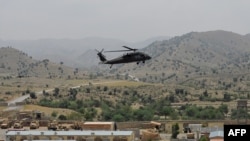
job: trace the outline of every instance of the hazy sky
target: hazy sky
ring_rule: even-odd
[[[78,39],[95,36],[100,37],[120,39],[126,41],[141,41],[156,36],[179,36],[192,31],[198,32],[214,30],[224,30],[233,32],[244,35],[250,33],[250,0],[0,0],[0,38],[5,40],[12,39],[16,40],[50,38],[67,38]]]

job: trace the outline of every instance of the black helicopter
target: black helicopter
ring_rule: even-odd
[[[127,49],[128,50],[123,50],[107,51],[104,52],[120,52],[133,51],[130,53],[126,53],[119,57],[109,60],[107,60],[105,56],[102,53],[104,49],[103,49],[100,51],[96,50],[98,53],[97,54],[101,62],[99,63],[102,64],[111,64],[110,68],[111,68],[113,64],[127,63],[136,62],[137,62],[138,65],[141,60],[144,64],[146,62],[144,61],[151,59],[151,57],[147,54],[140,52],[136,51],[139,49],[135,49],[125,46],[121,46],[123,47]]]

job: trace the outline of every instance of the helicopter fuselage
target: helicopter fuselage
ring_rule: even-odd
[[[126,53],[119,57],[109,60],[107,60],[105,56],[102,53],[104,49],[103,49],[100,51],[96,50],[98,53],[97,54],[101,62],[98,64],[111,64],[110,68],[111,68],[113,64],[129,63],[133,62],[137,62],[138,65],[140,61],[141,62],[145,63],[146,60],[150,60],[151,58],[148,54],[141,52],[137,52],[138,49],[134,49],[126,46],[121,46],[123,47],[127,49],[128,50],[122,50],[108,51],[105,52],[119,52],[130,51],[134,51],[131,53]]]
[[[147,60],[151,59],[152,58],[148,55],[144,53],[140,52],[135,52],[131,53],[126,53],[123,55],[119,57],[109,60],[108,60],[101,62],[104,64],[115,64],[126,63],[137,62],[137,63],[141,61],[144,62]]]

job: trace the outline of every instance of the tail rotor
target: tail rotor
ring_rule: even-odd
[[[101,53],[105,50],[103,49],[100,51],[99,51],[96,49],[95,49],[98,53],[97,54],[99,58],[102,62],[106,61],[106,57]]]

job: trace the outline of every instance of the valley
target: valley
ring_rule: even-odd
[[[16,98],[27,95],[27,99],[16,104],[21,106],[23,110],[31,109],[43,111],[48,119],[66,120],[105,121],[115,121],[119,122],[136,121],[165,120],[234,120],[238,118],[237,111],[237,99],[250,99],[250,75],[249,71],[250,67],[250,43],[249,36],[245,36],[230,32],[220,31],[197,32],[193,32],[161,41],[155,41],[141,49],[141,51],[151,55],[152,59],[145,62],[145,64],[138,64],[134,63],[115,65],[110,69],[108,65],[100,64],[95,64],[97,56],[87,56],[86,61],[83,54],[82,63],[92,61],[93,66],[88,68],[78,67],[73,68],[65,64],[63,60],[56,63],[48,59],[38,60],[34,59],[26,53],[11,47],[4,47],[0,48],[0,72],[1,88],[0,96],[2,115],[11,116],[15,118],[13,113],[3,114],[7,103]],[[248,112],[241,112],[241,116],[246,115],[250,117]],[[72,112],[64,112],[69,110]]]

